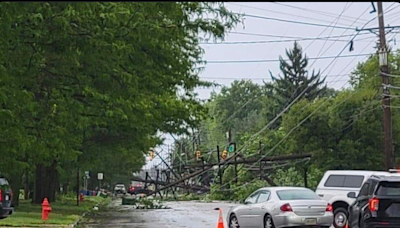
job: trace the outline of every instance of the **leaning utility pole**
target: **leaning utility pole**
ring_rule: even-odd
[[[382,78],[383,88],[383,98],[382,102],[384,111],[384,115],[383,119],[384,123],[384,142],[385,162],[385,166],[386,170],[393,168],[393,155],[392,134],[390,102],[390,93],[389,89],[390,81],[388,76],[389,72],[388,63],[388,56],[386,44],[385,30],[383,12],[382,2],[377,2],[379,25],[379,34],[380,42],[379,57],[380,73]]]

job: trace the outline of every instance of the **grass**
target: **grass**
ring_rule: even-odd
[[[41,221],[41,205],[36,204],[32,204],[30,200],[20,200],[20,205],[17,207],[12,215],[0,221],[0,226],[25,227],[36,227],[40,226],[59,227],[65,227],[72,224],[81,217],[83,213],[92,210],[93,207],[97,205],[99,209],[103,207],[112,200],[109,198],[98,197],[94,196],[90,197],[85,197],[84,202],[80,202],[79,208],[76,204],[76,199],[70,196],[68,197],[63,196],[61,199],[53,203],[50,203],[52,210],[47,221]]]

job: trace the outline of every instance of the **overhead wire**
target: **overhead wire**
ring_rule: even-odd
[[[326,39],[335,38],[352,37],[354,34],[355,33],[351,34],[340,35],[321,37],[309,37],[291,36],[283,36],[267,34],[254,33],[244,32],[231,32],[233,31],[227,33],[232,34],[234,34],[252,36],[266,37],[279,38],[298,39],[311,39],[309,40],[318,39],[322,39],[322,40]],[[360,35],[366,35],[371,34],[368,32],[363,32],[365,33],[360,33]],[[332,23],[333,25],[333,22]]]
[[[262,11],[276,13],[280,15],[297,16],[299,18],[303,18],[312,20],[320,22],[331,22],[329,21],[325,20],[318,18],[320,19],[312,18],[314,17],[309,17],[298,15],[294,15],[289,13],[276,11],[272,10],[264,9],[265,8],[253,7],[254,6],[243,5],[235,3],[229,3],[227,4],[239,6],[251,9],[254,9]],[[347,24],[338,23],[339,25],[348,26]]]
[[[312,12],[313,13],[319,14],[325,16],[333,17],[337,17],[337,14],[332,13],[324,11],[317,10],[313,9],[300,7],[286,4],[278,2],[270,2],[272,3],[284,6],[301,10],[306,11],[308,13]],[[356,19],[355,17],[347,16],[343,16],[343,20],[354,21],[352,20]],[[368,21],[365,19],[361,19],[359,20]],[[345,18],[349,18],[350,19],[345,19]]]
[[[282,40],[284,36],[288,33],[289,29],[292,28],[293,24],[290,24],[285,30],[285,31],[281,37],[278,38],[281,40]],[[261,63],[257,63],[255,68],[253,68],[252,73],[251,71],[250,76],[253,76],[255,71],[259,68],[260,64]],[[276,45],[273,45],[267,52],[267,53],[271,53],[276,47]],[[298,14],[295,18],[296,21],[299,17],[299,16]],[[309,4],[311,3],[307,3],[307,7]]]
[[[280,62],[280,59],[263,59],[259,60],[210,60],[205,62],[208,64],[221,64],[240,63],[257,63],[264,62],[262,63],[275,62]],[[376,53],[361,53],[359,54],[354,54],[339,56],[340,57],[332,56],[328,56],[314,57],[310,57],[307,59],[312,60],[318,59],[316,60],[324,59],[328,59],[345,58],[354,57],[367,56]],[[284,61],[287,61],[289,59],[284,59]]]
[[[340,29],[347,29],[347,27],[341,26],[334,26],[323,24],[306,22],[300,21],[296,21],[284,19],[269,17],[262,16],[250,14],[245,14],[242,16],[246,17],[259,19],[277,21],[282,22],[299,24],[304,25],[320,27],[324,27]],[[355,28],[354,28],[352,29],[357,29]]]
[[[295,42],[307,41],[311,41],[315,40],[315,41],[336,42],[348,42],[348,40],[334,39],[333,38],[338,36],[332,36],[329,38],[301,38],[297,39],[281,40],[283,39],[277,40],[269,40],[249,41],[233,41],[213,42],[202,42],[198,44],[203,45],[237,45],[256,44],[261,44],[276,43]],[[354,41],[356,41],[362,42],[361,41],[365,42],[364,40],[368,39],[368,37],[364,38],[361,38]]]
[[[262,80],[269,79],[269,77],[253,77],[249,78],[245,77],[201,77],[201,79],[219,79],[236,80],[245,80],[249,79],[254,80]],[[340,74],[338,75],[328,75],[325,77],[333,77],[344,76],[348,76],[351,74]]]

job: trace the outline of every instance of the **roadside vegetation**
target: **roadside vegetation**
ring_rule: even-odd
[[[58,227],[65,227],[69,226],[75,222],[81,217],[83,213],[93,211],[95,206],[99,210],[103,210],[110,202],[112,198],[99,197],[101,196],[86,197],[82,203],[81,201],[79,207],[76,206],[76,197],[71,195],[67,196],[61,196],[57,202],[51,203],[52,210],[49,216],[49,220],[45,221],[42,220],[42,206],[37,204],[32,204],[30,200],[21,200],[20,205],[12,215],[7,218],[0,221],[0,226],[23,227],[37,227],[41,226]]]

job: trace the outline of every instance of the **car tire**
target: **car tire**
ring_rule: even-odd
[[[240,228],[240,226],[237,218],[233,213],[230,217],[229,221],[228,228]]]
[[[264,218],[264,228],[275,228],[271,215],[267,214]]]
[[[335,228],[343,228],[345,227],[348,220],[349,215],[347,210],[344,208],[340,207],[334,210],[334,217],[333,224]]]

